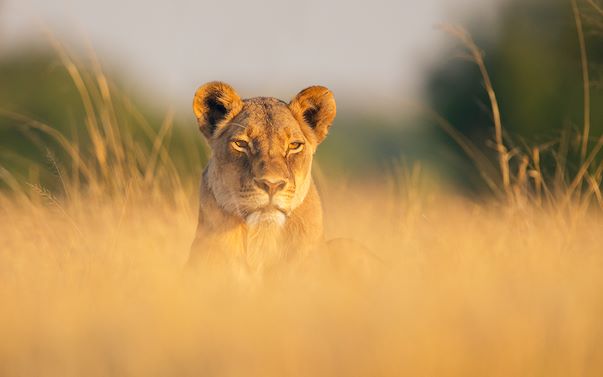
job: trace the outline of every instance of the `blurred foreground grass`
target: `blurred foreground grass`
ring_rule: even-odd
[[[415,190],[394,190],[392,186],[351,187],[330,182],[323,185],[328,237],[343,236],[363,242],[385,262],[368,277],[326,268],[317,261],[303,266],[283,266],[279,273],[260,282],[240,281],[226,271],[210,275],[190,274],[182,269],[195,227],[194,206],[139,194],[108,199],[101,195],[56,201],[34,196],[27,200],[4,195],[0,198],[0,303],[0,375],[7,376],[313,376],[422,375],[445,376],[600,376],[603,370],[603,257],[600,244],[603,219],[600,213],[573,207],[560,211],[470,203],[445,193],[420,194]]]

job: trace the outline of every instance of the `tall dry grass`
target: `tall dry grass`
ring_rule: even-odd
[[[529,161],[514,175],[502,136],[496,139],[500,181],[484,168],[481,172],[503,193],[502,200],[469,201],[429,182],[417,166],[364,184],[346,184],[319,177],[328,238],[347,237],[362,242],[383,262],[368,275],[324,266],[319,260],[295,269],[285,265],[279,272],[260,281],[239,281],[225,271],[210,275],[187,273],[182,269],[196,224],[195,180],[178,173],[165,150],[163,142],[171,130],[168,120],[158,133],[148,129],[151,148],[138,143],[112,112],[113,96],[99,67],[95,81],[85,80],[67,54],[62,52],[63,62],[80,91],[88,116],[82,138],[89,138],[93,149],[87,150],[46,125],[24,118],[25,123],[54,137],[71,159],[54,165],[63,192],[52,194],[34,182],[23,182],[3,168],[0,175],[10,189],[0,195],[0,376],[399,376],[599,376],[603,371],[603,260],[600,241],[603,218],[596,205],[601,172],[587,164],[582,174],[556,189],[538,175],[538,149],[533,150]],[[596,148],[589,146],[585,165]],[[478,153],[473,146],[465,145],[469,153]],[[478,167],[493,163],[479,160]],[[530,178],[534,185],[521,187]]]
[[[490,375],[597,376],[603,369],[603,262],[600,243],[603,220],[599,213],[516,210],[462,201],[445,195],[421,196],[416,192],[400,193],[382,188],[353,188],[331,184],[323,194],[327,210],[327,235],[352,237],[363,242],[385,262],[372,276],[364,278],[315,266],[302,270],[283,268],[283,273],[257,284],[236,280],[227,273],[208,276],[183,273],[182,268],[195,225],[186,208],[157,202],[150,206],[137,201],[92,199],[80,205],[47,203],[28,206],[2,201],[0,218],[1,244],[0,374],[4,376],[118,376],[229,375],[242,376],[403,375]]]

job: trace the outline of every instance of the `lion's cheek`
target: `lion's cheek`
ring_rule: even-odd
[[[290,202],[290,210],[294,210],[303,203],[308,193],[311,183],[311,176],[308,172],[308,174],[300,174],[296,175],[296,181],[297,185],[293,196]]]

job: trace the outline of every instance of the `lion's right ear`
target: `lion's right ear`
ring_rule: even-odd
[[[231,86],[225,83],[216,81],[207,83],[202,86],[196,91],[193,103],[193,110],[197,120],[200,130],[208,139],[212,137],[219,126],[233,119],[241,110],[243,106],[243,102],[237,93]]]

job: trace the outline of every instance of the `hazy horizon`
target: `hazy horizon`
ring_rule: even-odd
[[[341,0],[325,3],[313,0],[296,9],[301,4],[269,0],[259,2],[196,2],[181,0],[149,6],[141,0],[116,1],[34,0],[5,0],[0,6],[0,52],[6,55],[16,50],[46,43],[43,30],[48,29],[71,47],[79,49],[89,41],[105,66],[115,68],[126,80],[125,85],[152,100],[178,109],[187,106],[196,87],[204,82],[217,79],[229,82],[245,97],[267,95],[288,99],[305,86],[316,84],[330,86],[343,106],[391,107],[401,100],[418,96],[426,67],[434,63],[440,50],[450,43],[446,36],[434,29],[435,24],[443,22],[457,22],[479,13],[481,19],[495,20],[497,0],[432,0],[421,2],[381,0],[369,2],[353,2],[344,7]],[[484,32],[494,32],[494,22],[489,22],[492,28]]]

